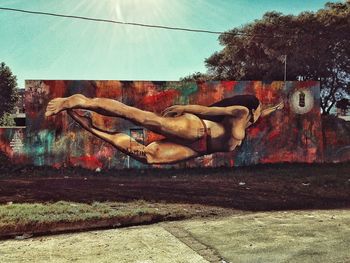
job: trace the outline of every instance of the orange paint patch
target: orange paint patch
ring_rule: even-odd
[[[262,163],[268,163],[285,162],[290,162],[294,161],[295,157],[294,158],[295,153],[288,151],[284,152],[278,152],[274,154],[270,154],[269,156],[264,158],[259,161]]]
[[[149,93],[157,92],[157,87],[153,82],[147,81],[136,81],[134,82],[133,83],[133,88],[135,93],[138,94],[151,94]]]
[[[198,89],[199,91],[191,96],[191,104],[208,105],[210,105],[214,103],[223,99],[224,98],[225,88],[221,83],[221,82],[216,83],[216,84],[212,83],[208,83],[202,82],[203,83],[198,83]]]
[[[149,131],[146,134],[146,140],[148,144],[153,142],[155,141],[159,141],[165,139],[165,137],[156,133]]]
[[[270,85],[261,83],[262,82],[257,82],[255,83],[254,84],[254,89],[256,96],[262,103],[263,104],[274,104],[278,102],[279,102],[280,95],[280,91],[283,86],[283,82],[274,82]]]
[[[59,80],[57,81],[43,81],[44,85],[48,87],[47,88],[48,93],[50,93],[49,97],[51,98],[64,97],[64,94],[66,90],[67,81]]]
[[[114,128],[116,120],[116,118],[105,116],[96,113],[92,113],[92,117],[94,126],[102,128],[105,130],[110,131]]]
[[[112,98],[117,99],[115,98],[120,98],[122,95],[122,85],[120,81],[96,81],[97,86],[96,93],[96,97]]]

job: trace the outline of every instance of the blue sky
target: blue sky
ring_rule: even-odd
[[[24,79],[104,79],[127,80],[178,80],[179,78],[198,71],[205,72],[204,59],[221,48],[217,40],[217,35],[171,31],[85,21],[8,12],[0,10],[0,60],[6,63],[17,77],[19,87],[24,87]],[[315,11],[323,7],[328,0],[193,0],[0,0],[0,7],[6,7],[67,14],[131,22],[222,31],[243,25],[261,17],[265,12],[275,10],[287,14],[297,14],[303,11]]]

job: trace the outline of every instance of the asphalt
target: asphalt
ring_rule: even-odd
[[[292,211],[245,213],[227,217],[198,219],[185,221],[162,223],[148,226],[144,226],[52,236],[32,238],[21,240],[9,240],[0,242],[0,262],[107,262],[162,263],[166,262],[175,263],[218,262],[222,263],[227,262],[332,262],[330,263],[350,262],[350,210],[311,210],[307,211]]]

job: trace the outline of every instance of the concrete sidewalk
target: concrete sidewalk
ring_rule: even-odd
[[[0,241],[0,262],[111,262],[158,263],[177,262],[181,263],[210,262],[333,262],[350,262],[350,210],[326,210],[324,211],[299,211],[248,213],[217,219],[200,219],[187,221],[166,223],[150,226],[144,226],[120,229],[35,238],[21,241],[17,240]]]
[[[26,262],[30,263],[65,262],[102,262],[129,263],[133,262],[138,263],[169,262],[186,262],[203,263],[208,262],[198,254],[176,238],[162,227],[158,226],[148,226],[144,227],[136,227],[121,229],[72,234],[30,239],[21,241],[10,241],[0,242],[0,262]]]
[[[184,222],[181,227],[192,235],[191,236],[200,242],[215,249],[218,254],[227,261],[237,263],[243,262],[252,263],[265,262],[312,263],[317,262],[338,263],[342,262],[346,263],[350,262],[350,210],[322,210],[320,211],[299,211],[277,212],[265,212],[248,214],[217,220]]]

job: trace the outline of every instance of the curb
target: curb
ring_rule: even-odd
[[[165,221],[173,221],[180,220],[185,218],[185,216],[174,216],[154,214],[145,214],[143,215],[139,215],[127,217],[122,217],[96,220],[92,220],[71,222],[60,222],[44,223],[40,225],[36,224],[30,224],[19,226],[21,227],[16,226],[15,229],[5,230],[0,230],[0,240],[13,239],[22,240],[27,239],[33,237],[53,235],[70,233],[74,233],[86,231],[90,231],[108,229],[119,228],[142,225],[148,225]]]

